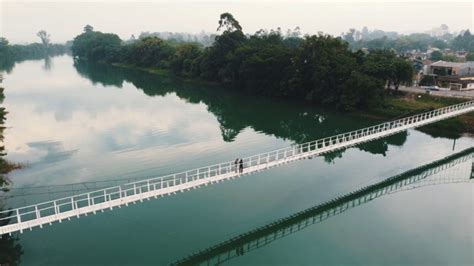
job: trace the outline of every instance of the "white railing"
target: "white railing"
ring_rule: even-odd
[[[0,235],[35,227],[73,217],[122,206],[134,202],[155,197],[167,195],[188,189],[194,188],[266,169],[286,163],[345,148],[376,139],[392,135],[411,128],[417,127],[473,111],[474,111],[474,101],[469,101],[404,118],[341,134],[252,156],[243,158],[244,174],[238,174],[237,166],[231,161],[155,178],[134,182],[50,201],[6,211],[0,212],[0,231]]]
[[[417,174],[409,174],[417,170],[425,168],[427,165],[421,166],[366,187],[354,191],[303,211],[243,234],[199,252],[171,264],[172,265],[220,265],[227,261],[250,251],[257,249],[277,240],[299,231],[314,224],[321,222],[329,218],[372,201],[377,198],[402,191],[419,188],[424,186],[454,183],[469,183],[474,182],[467,177],[455,178],[447,175],[446,170],[473,159],[474,153],[471,153],[434,167],[429,168]],[[436,180],[429,180],[430,176],[443,172],[443,178]],[[431,165],[439,163],[439,161],[428,164]]]

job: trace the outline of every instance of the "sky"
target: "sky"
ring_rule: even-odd
[[[406,1],[400,0],[396,2],[380,1],[333,1],[329,2],[315,1],[260,1],[256,0],[228,1],[209,1],[189,0],[133,2],[126,0],[78,1],[0,0],[0,36],[6,37],[11,43],[39,42],[36,32],[43,29],[50,33],[52,42],[61,43],[72,39],[81,32],[86,24],[92,25],[95,30],[117,33],[122,39],[128,39],[132,34],[136,36],[145,31],[155,32],[164,31],[198,33],[202,31],[215,33],[219,16],[222,12],[231,12],[240,23],[245,33],[254,33],[260,29],[275,29],[280,26],[283,30],[299,26],[302,33],[314,34],[320,31],[334,35],[339,35],[351,28],[361,29],[364,25],[371,29],[379,29],[403,33],[424,32],[443,24],[447,24],[452,32],[467,29],[473,29],[474,21],[474,5],[472,1]]]

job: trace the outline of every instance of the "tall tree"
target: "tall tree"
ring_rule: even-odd
[[[443,58],[443,54],[439,51],[433,51],[431,54],[431,60],[436,61],[442,60]]]
[[[83,31],[86,33],[93,32],[94,28],[90,25],[88,24],[84,27]]]
[[[227,32],[238,31],[242,31],[242,28],[239,23],[233,16],[232,14],[226,12],[220,15],[219,24],[217,31],[220,31],[223,27]]]
[[[42,43],[44,47],[47,47],[49,45],[50,41],[50,35],[44,30],[40,30],[36,35],[40,38]]]

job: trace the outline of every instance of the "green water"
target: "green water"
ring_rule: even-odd
[[[296,103],[254,97],[206,85],[194,85],[170,78],[134,70],[73,62],[70,56],[52,58],[47,65],[41,61],[27,61],[17,64],[5,77],[3,85],[6,89],[5,107],[9,111],[5,141],[8,159],[27,164],[27,168],[12,173],[13,187],[5,202],[12,207],[25,205],[107,185],[156,176],[246,156],[347,131],[376,123],[346,114],[335,113]],[[457,139],[435,138],[414,129],[402,134],[322,157],[301,161],[242,178],[187,192],[49,226],[19,235],[19,243],[25,251],[20,260],[27,265],[165,265],[259,227],[410,169],[474,146],[474,138],[466,136]],[[235,265],[413,265],[468,265],[474,263],[474,184],[463,182],[421,187],[384,196],[237,257],[226,262]],[[463,178],[469,175],[472,162],[466,162],[429,178]]]

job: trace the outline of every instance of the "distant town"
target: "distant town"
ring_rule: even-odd
[[[474,63],[473,36],[469,30],[458,32],[450,31],[448,25],[444,24],[423,33],[414,33],[406,35],[402,35],[395,32],[387,32],[380,30],[369,30],[366,26],[360,31],[351,28],[347,33],[342,33],[341,36],[344,40],[351,44],[352,49],[359,49],[367,53],[374,49],[390,49],[397,53],[400,57],[404,58],[412,62],[415,74],[412,85],[418,87],[431,91],[444,90],[463,91],[474,90]]]

